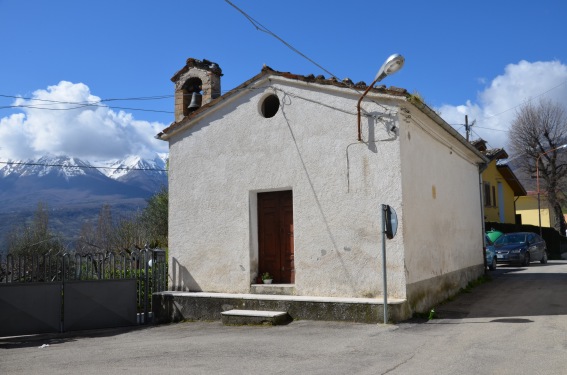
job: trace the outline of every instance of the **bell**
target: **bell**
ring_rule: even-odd
[[[193,92],[191,101],[188,107],[189,112],[192,112],[199,108],[200,108],[202,101],[202,95],[197,92]]]

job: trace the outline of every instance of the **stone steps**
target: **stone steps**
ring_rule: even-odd
[[[268,311],[286,312],[292,320],[345,321],[363,323],[384,323],[382,297],[372,298],[352,298],[309,296],[262,294],[243,294],[199,292],[165,291],[153,294],[154,321],[159,324],[188,320],[222,320],[222,312],[233,310]],[[396,322],[407,319],[411,316],[411,310],[406,300],[400,299],[388,298],[388,322]]]
[[[288,324],[292,320],[287,312],[279,311],[266,311],[233,309],[231,310],[221,312],[221,319],[224,325],[279,325]]]

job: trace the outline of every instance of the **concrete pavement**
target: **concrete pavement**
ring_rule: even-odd
[[[0,339],[0,374],[117,374],[125,371],[146,374],[363,374],[567,374],[567,261],[554,261],[546,265],[533,264],[528,268],[499,266],[493,273],[493,280],[460,295],[436,309],[440,319],[429,321],[411,321],[396,325],[377,325],[330,322],[296,321],[286,326],[265,327],[241,326],[224,326],[219,322],[192,322],[121,331],[107,331],[56,338],[40,337],[8,341]]]

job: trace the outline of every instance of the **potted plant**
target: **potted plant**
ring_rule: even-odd
[[[263,283],[267,284],[271,284],[273,280],[273,279],[272,275],[268,272],[264,272],[261,276]]]

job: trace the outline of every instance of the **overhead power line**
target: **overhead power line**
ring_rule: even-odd
[[[336,76],[328,70],[304,54],[273,32],[264,26],[241,9],[228,0],[224,1],[234,8],[246,18],[250,21],[250,22],[257,30],[265,33],[272,36],[278,40],[294,52],[296,53],[324,71],[328,74],[336,78]]]
[[[34,98],[29,98],[18,96],[0,94],[1,97],[17,99],[21,99],[33,102],[41,102],[37,104],[17,104],[6,106],[1,106],[0,109],[13,108],[26,108],[46,110],[57,111],[72,110],[87,107],[99,107],[137,111],[157,112],[166,113],[174,113],[173,111],[155,110],[151,109],[127,107],[116,106],[101,104],[108,101],[146,100],[155,100],[173,97],[171,96],[156,96],[150,97],[130,98],[118,99],[120,98],[104,99],[94,102],[85,102],[63,101]],[[72,105],[72,107],[60,108],[47,107],[48,104],[57,105],[63,104],[68,105]]]
[[[501,115],[517,108],[536,99],[561,86],[567,84],[567,80],[564,81],[555,86],[554,86],[547,90],[536,95],[530,97],[522,103],[518,104],[514,106],[492,115],[483,115],[481,120],[487,120]],[[506,132],[510,131],[507,129],[501,129],[486,127],[476,126],[476,128],[494,131]],[[455,125],[464,125],[462,124],[452,124]]]
[[[557,85],[541,93],[534,96],[529,97],[525,102],[512,107],[498,113],[491,115],[482,117],[484,118],[482,119],[490,119],[490,118],[498,116],[509,111],[517,108],[521,106],[525,103],[530,102],[534,100],[539,97],[540,97],[557,88],[567,83],[567,80],[564,80],[564,81]]]
[[[106,108],[127,110],[134,111],[139,111],[152,112],[173,114],[173,111],[157,110],[150,109],[136,108],[128,107],[112,106],[97,104],[84,104],[73,107],[64,108],[60,108],[40,107],[33,105],[20,105],[6,106],[0,107],[0,109],[9,108],[25,108],[45,110],[56,111],[66,111],[71,110],[88,107],[101,107]]]
[[[148,171],[167,172],[167,169],[149,168],[142,168],[120,167],[97,166],[85,165],[77,165],[55,164],[42,163],[24,162],[0,161],[0,164],[13,165],[33,166],[52,167],[71,168],[94,169],[100,169],[121,170],[144,171]]]
[[[244,16],[258,31],[263,32],[273,37],[282,43],[294,52],[310,62],[331,76],[339,80],[340,80],[337,76],[312,59],[307,56],[292,45],[260,23],[244,11],[228,0],[224,1],[231,6]],[[351,84],[347,84],[348,88],[359,94],[363,93]],[[385,106],[369,98],[368,100],[381,107],[385,110],[389,110]]]
[[[161,95],[142,97],[113,98],[103,99],[91,102],[87,101],[85,102],[65,101],[35,98],[3,94],[0,94],[0,97],[25,100],[31,102],[40,102],[36,103],[16,104],[4,106],[0,106],[0,109],[6,109],[27,108],[39,110],[60,111],[66,111],[89,107],[97,107],[135,111],[139,111],[163,113],[173,114],[174,111],[161,110],[132,107],[128,107],[104,104],[105,102],[128,101],[149,101],[166,99],[170,99],[174,97],[174,95]],[[59,104],[69,105],[69,107],[59,108],[50,107],[49,105],[61,105]],[[246,88],[240,90],[251,90],[255,88]],[[224,93],[232,90],[223,90]]]
[[[12,95],[0,94],[0,97],[12,98],[17,99],[32,100],[46,102],[56,103],[77,104],[95,104],[103,102],[112,101],[122,101],[155,100],[173,98],[175,95],[165,95],[142,97],[116,98],[102,99],[98,101],[92,102],[85,102],[63,101],[25,97]]]
[[[509,130],[507,129],[502,129],[490,128],[478,126],[476,126],[476,128],[481,129],[497,131],[504,132],[509,132]]]

